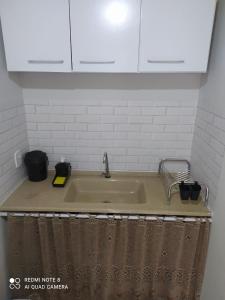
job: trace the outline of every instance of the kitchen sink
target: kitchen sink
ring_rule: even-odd
[[[112,203],[131,204],[146,203],[146,196],[144,183],[140,180],[130,179],[108,179],[100,177],[98,178],[81,178],[75,179],[71,182],[65,197],[64,200],[66,202],[99,203],[103,203],[108,204]]]

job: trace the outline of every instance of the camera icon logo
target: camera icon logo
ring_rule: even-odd
[[[9,281],[9,288],[12,289],[20,289],[21,286],[20,282],[21,282],[20,278],[10,278]]]

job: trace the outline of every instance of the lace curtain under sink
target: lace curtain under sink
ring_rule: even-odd
[[[9,216],[8,221],[8,259],[10,267],[10,278],[21,278],[21,289],[11,289],[12,298],[24,298],[37,300],[195,300],[199,299],[204,272],[208,244],[210,223],[201,221],[191,222],[176,221],[118,220],[64,218],[24,217],[15,217]],[[25,289],[24,279],[29,277],[49,277],[60,278],[60,284],[69,286],[67,290]]]

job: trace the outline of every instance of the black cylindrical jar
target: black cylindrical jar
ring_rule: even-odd
[[[30,181],[38,182],[46,179],[48,174],[48,158],[46,153],[38,150],[34,150],[36,151],[27,152],[25,155],[24,160],[27,171],[28,177]]]

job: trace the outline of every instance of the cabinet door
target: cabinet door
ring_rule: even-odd
[[[71,0],[71,29],[73,70],[76,72],[137,72],[138,62],[139,33],[140,13],[140,0]]]
[[[213,26],[216,2],[215,0],[142,0],[141,34],[140,43],[139,71],[144,72],[206,72],[207,68],[211,37]]]
[[[3,34],[8,71],[38,71],[61,72],[71,71],[70,29],[69,20],[69,7],[68,0],[1,0],[1,14]]]

